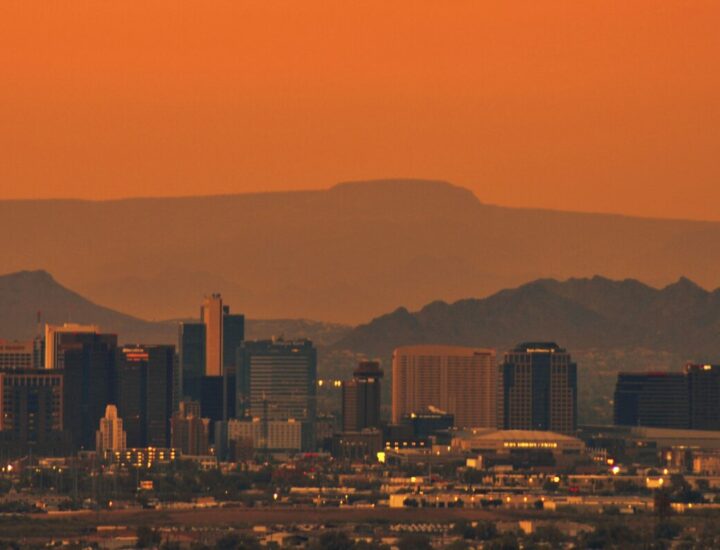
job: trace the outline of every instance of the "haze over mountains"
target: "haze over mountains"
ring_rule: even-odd
[[[61,324],[67,322],[98,325],[101,330],[118,334],[121,343],[160,343],[177,344],[177,321],[151,322],[98,305],[59,284],[50,274],[44,271],[24,271],[0,276],[0,338],[11,339],[30,339],[38,333],[38,312],[43,323]],[[333,343],[349,331],[351,327],[300,319],[253,320],[246,318],[246,335],[251,339],[285,336],[289,338],[302,337],[310,338],[321,346]]]
[[[563,282],[542,279],[480,299],[466,299],[450,304],[438,300],[413,313],[402,307],[354,328],[343,325],[304,320],[248,320],[247,338],[266,338],[276,335],[312,338],[321,349],[389,359],[392,349],[400,345],[434,343],[494,347],[501,351],[523,340],[555,340],[572,350],[645,349],[673,353],[689,360],[717,362],[720,358],[720,288],[710,293],[684,277],[660,290],[634,280],[614,281],[597,276],[589,279],[571,279]],[[0,275],[0,338],[29,339],[37,332],[37,312],[41,310],[43,322],[60,323],[68,321],[99,325],[103,331],[119,333],[121,342],[176,343],[177,321],[151,322],[100,306],[61,285],[48,272],[36,271]]]
[[[659,287],[685,275],[710,289],[720,284],[720,223],[643,219],[618,216],[507,208],[482,204],[470,191],[441,182],[396,180],[341,184],[329,190],[186,198],[136,199],[102,202],[68,200],[46,201],[0,201],[0,228],[8,236],[0,263],[0,273],[45,268],[66,285],[95,302],[147,319],[180,318],[196,311],[203,295],[218,290],[233,308],[255,318],[305,318],[357,324],[402,306],[413,310],[435,300],[453,301],[469,297],[480,297],[539,278],[558,278],[601,275],[614,279],[635,278]]]
[[[408,344],[437,343],[489,347],[496,347],[501,352],[522,341],[556,341],[571,350],[589,350],[644,349],[675,353],[688,360],[718,362],[720,358],[720,289],[709,293],[685,277],[659,290],[634,280],[614,281],[597,276],[589,279],[571,279],[563,282],[545,279],[532,282],[513,289],[505,290],[484,299],[466,299],[454,303],[434,302],[414,313],[402,308],[357,327],[334,346],[338,349],[351,350],[374,357],[388,358],[395,347]]]

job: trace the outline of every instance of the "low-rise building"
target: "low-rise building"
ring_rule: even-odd
[[[481,456],[486,463],[508,462],[520,465],[536,466],[547,465],[566,465],[574,462],[584,456],[585,445],[580,439],[564,434],[546,431],[526,430],[506,430],[473,429],[457,431],[452,438],[451,448],[461,450],[474,457]]]
[[[235,419],[227,421],[227,439],[230,447],[230,442],[240,441],[251,442],[252,446],[256,452],[294,452],[302,449],[304,423],[293,420],[269,420],[263,421],[258,418],[251,420],[241,420]]]

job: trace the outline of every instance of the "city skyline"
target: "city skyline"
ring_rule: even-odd
[[[0,231],[5,237],[0,263],[0,548],[144,548],[152,550],[478,550],[554,548],[720,548],[720,161],[719,1],[615,2],[431,0],[337,2],[298,0],[5,1],[0,4]]]

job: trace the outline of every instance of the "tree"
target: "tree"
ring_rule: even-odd
[[[503,536],[490,542],[486,547],[490,550],[519,550],[519,544],[516,535],[512,533],[505,533]]]
[[[475,528],[475,538],[481,540],[491,540],[495,538],[498,534],[496,525],[494,523],[487,521],[479,521]]]
[[[675,539],[682,533],[683,529],[682,525],[674,521],[665,521],[658,523],[655,529],[655,538],[662,539],[671,540]]]
[[[530,538],[533,541],[550,543],[554,547],[558,547],[564,541],[566,537],[558,527],[554,525],[540,525],[535,529]]]
[[[259,550],[261,547],[260,543],[252,536],[243,534],[230,533],[220,538],[216,543],[216,550]]]
[[[623,545],[622,547],[628,547],[636,543],[640,542],[641,537],[637,531],[620,522],[616,524],[601,525],[592,533],[587,536],[586,542],[586,546],[590,548],[599,548],[616,547]]]
[[[432,550],[431,540],[425,535],[417,533],[410,533],[402,536],[398,542],[398,550]]]
[[[153,548],[158,547],[161,542],[161,535],[158,531],[147,526],[139,526],[136,533],[137,539],[136,548]]]
[[[320,537],[316,546],[317,550],[352,550],[354,546],[353,541],[349,538],[347,534],[341,531],[331,531],[325,533]]]
[[[662,520],[666,518],[671,515],[672,511],[671,499],[668,490],[659,490],[655,492],[654,499],[654,510],[656,515]]]
[[[543,484],[543,490],[547,492],[553,492],[557,491],[559,487],[559,483],[551,479],[547,479]]]

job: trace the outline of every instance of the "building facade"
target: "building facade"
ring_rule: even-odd
[[[392,372],[393,376],[392,395],[392,422],[398,424],[405,415],[427,411],[430,406],[454,415],[456,427],[495,427],[497,423],[497,372],[495,350],[447,346],[418,345],[398,348],[393,353]]]
[[[39,368],[37,361],[37,345],[35,341],[14,341],[0,340],[0,369],[4,370],[9,369],[26,369]]]
[[[266,424],[272,421],[286,422],[292,420],[302,423],[306,426],[302,432],[304,438],[303,449],[310,450],[314,448],[314,425],[316,417],[317,352],[310,340],[287,341],[279,340],[260,341],[244,342],[238,352],[237,381],[237,418],[245,420],[257,419]]]
[[[241,441],[250,443],[255,452],[297,452],[303,448],[303,430],[308,428],[302,422],[291,420],[275,420],[264,422],[260,419],[248,420],[233,419],[227,422],[227,432],[228,446],[233,447],[233,442]]]
[[[182,374],[182,395],[190,399],[199,400],[201,391],[200,387],[205,371],[205,324],[197,322],[195,323],[179,323],[178,351],[180,370]]]
[[[172,448],[179,450],[182,454],[189,455],[207,455],[209,448],[209,419],[201,417],[200,403],[196,401],[181,401],[180,408],[172,417],[171,430]]]
[[[546,342],[528,342],[519,345],[505,354],[504,362],[501,368],[501,380],[499,400],[500,419],[499,426],[506,430],[542,430],[568,434],[574,433],[577,427],[577,367],[566,350],[554,343]]]
[[[614,396],[614,424],[621,426],[644,426],[648,427],[686,429],[690,424],[690,406],[688,397],[688,378],[684,373],[676,372],[651,372],[647,373],[619,373]]]
[[[238,361],[237,418],[256,418],[286,421],[291,419],[299,421],[315,421],[316,411],[317,355],[315,348],[310,340],[289,341],[277,340],[245,341],[239,351]]]
[[[170,420],[173,410],[176,371],[175,366],[175,347],[168,345],[144,345],[142,346],[126,346],[118,351],[115,380],[115,398],[120,416],[124,419],[129,447],[167,447],[170,439]]]
[[[205,372],[205,376],[221,376],[223,372],[223,306],[221,294],[212,294],[211,296],[204,299],[201,309],[201,318],[205,327],[205,333],[206,337],[205,346],[205,355],[206,361]]]
[[[687,379],[689,408],[689,428],[699,430],[720,430],[720,365],[700,364],[689,364],[684,368]]]
[[[104,456],[106,452],[124,451],[126,448],[126,434],[123,428],[123,421],[118,415],[118,411],[115,405],[110,404],[106,406],[105,416],[99,420],[99,428],[96,433],[96,451],[99,456]]]
[[[243,314],[231,314],[229,306],[223,305],[221,294],[213,294],[205,298],[201,307],[199,323],[181,323],[179,327],[179,367],[182,374],[182,395],[189,399],[201,402],[204,416],[216,421],[234,417],[236,409],[236,372],[237,352],[244,338],[245,320]]]
[[[62,359],[58,359],[58,363],[62,362],[64,378],[63,389],[63,410],[64,427],[69,437],[72,447],[77,450],[95,448],[95,433],[100,419],[104,415],[106,405],[114,401],[114,384],[117,342],[117,336],[113,334],[87,333],[63,333]]]
[[[83,325],[71,323],[66,323],[62,325],[45,324],[45,359],[44,364],[45,368],[58,368],[62,369],[64,365],[65,350],[75,348],[84,341],[84,335],[100,334],[99,326],[93,325]]]
[[[344,383],[342,387],[342,407],[343,431],[359,431],[366,428],[379,428],[381,424],[381,381],[383,377],[383,372],[378,361],[362,361],[354,371],[352,380]]]
[[[62,443],[63,419],[63,376],[59,371],[49,372],[44,369],[13,369],[0,372],[0,435],[2,442],[10,445],[19,452],[27,452],[31,447],[39,450],[52,448]]]

